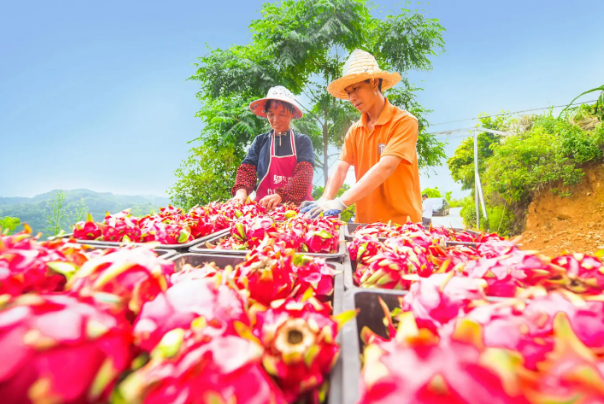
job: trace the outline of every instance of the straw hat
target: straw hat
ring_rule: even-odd
[[[284,102],[291,104],[294,108],[295,112],[294,113],[293,119],[298,119],[303,116],[302,109],[300,105],[296,100],[294,95],[289,90],[282,86],[277,86],[269,89],[268,93],[266,97],[255,101],[251,103],[249,108],[252,112],[258,116],[262,117],[266,117],[266,114],[264,113],[265,105],[268,100],[276,100]]]
[[[327,88],[328,92],[336,98],[345,99],[349,98],[344,89],[349,86],[369,79],[382,79],[382,92],[396,85],[401,79],[400,73],[391,73],[380,69],[374,56],[367,52],[362,50],[356,49],[351,54],[345,64],[343,70],[343,76],[329,84]]]

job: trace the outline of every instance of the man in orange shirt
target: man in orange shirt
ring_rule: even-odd
[[[328,90],[334,97],[349,100],[362,115],[360,120],[352,125],[345,139],[344,146],[334,174],[329,179],[322,197],[317,201],[303,207],[302,211],[314,217],[322,213],[326,216],[337,215],[356,202],[356,223],[391,222],[402,224],[408,221],[421,222],[422,207],[416,146],[418,135],[418,119],[411,114],[392,105],[382,93],[399,82],[401,78],[400,74],[382,71],[371,54],[357,49],[351,54],[344,67],[344,76],[328,85]],[[333,199],[343,184],[348,170],[351,165],[355,166],[356,184],[339,198]]]

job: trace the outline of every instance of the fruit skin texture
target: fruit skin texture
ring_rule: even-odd
[[[144,304],[134,324],[134,334],[136,342],[143,350],[150,352],[159,343],[166,333],[176,328],[187,329],[193,328],[197,325],[205,329],[205,332],[211,335],[236,335],[235,322],[250,326],[250,322],[246,310],[246,302],[238,292],[227,285],[222,285],[214,279],[191,279],[175,284],[164,293],[159,294],[155,299]]]
[[[140,228],[138,226],[138,219],[131,216],[131,214],[127,211],[123,211],[116,215],[112,215],[107,212],[104,222],[100,226],[102,233],[103,240],[107,241],[118,242],[123,241],[125,236],[126,238],[133,242],[140,242],[142,233]]]
[[[225,336],[221,338],[205,338],[199,339],[191,338],[178,329],[172,331],[173,337],[163,350],[159,349],[153,352],[151,361],[146,365],[129,376],[119,387],[119,399],[115,400],[115,404],[154,404],[177,403],[197,404],[220,403],[255,404],[286,404],[284,397],[271,379],[261,367],[262,348],[253,342],[236,336]]]
[[[167,289],[169,276],[175,271],[173,262],[158,258],[154,251],[145,247],[133,249],[121,249],[111,254],[96,257],[85,263],[80,269],[69,281],[65,289],[81,296],[89,296],[99,292],[114,294],[125,304],[132,313],[137,314],[144,302],[152,300],[160,293]]]
[[[261,342],[265,349],[263,364],[268,373],[274,377],[281,388],[287,401],[291,403],[301,398],[304,394],[321,387],[337,358],[339,348],[335,341],[338,330],[338,323],[330,317],[331,308],[312,297],[305,301],[301,299],[289,299],[274,301],[268,311],[257,313],[257,322],[254,328],[254,333]]]
[[[3,352],[0,364],[0,396],[3,404],[16,404],[40,402],[58,402],[74,404],[97,403],[105,401],[119,375],[129,367],[131,358],[130,348],[132,341],[130,325],[122,313],[112,313],[100,310],[91,298],[80,298],[64,295],[42,295],[23,295],[4,304],[0,310],[0,338]]]
[[[391,339],[385,340],[369,332],[362,333],[367,344],[364,351],[364,366],[361,377],[361,395],[360,404],[377,403],[381,404],[442,403],[467,404],[510,403],[529,404],[523,396],[514,372],[507,378],[502,377],[489,365],[496,359],[508,359],[509,355],[504,351],[486,351],[480,345],[479,328],[474,324],[466,324],[460,325],[457,332],[450,337],[438,338],[427,329],[418,328],[411,313],[407,312],[400,315],[398,331],[393,327],[388,312],[386,318],[389,323]]]
[[[487,303],[484,291],[486,284],[483,280],[454,276],[453,271],[445,274],[434,274],[427,278],[421,278],[412,284],[409,292],[402,300],[402,310],[412,312],[419,327],[428,329],[436,334],[441,327],[457,317],[462,316],[478,305]]]
[[[82,221],[75,224],[73,230],[73,237],[80,240],[96,240],[102,236],[102,232],[99,226],[94,221],[91,214],[89,213],[86,221]]]
[[[64,253],[60,250],[64,243],[60,241],[51,243],[39,243],[27,233],[32,229],[26,228],[26,232],[8,236],[0,236],[0,295],[7,294],[14,296],[18,296],[24,293],[35,292],[45,292],[62,291],[66,281],[66,277],[53,269],[71,272],[76,270],[76,265],[70,263]]]
[[[545,257],[537,255],[531,252],[514,249],[511,252],[491,258],[481,258],[477,260],[472,260],[460,266],[460,271],[467,277],[484,279],[488,282],[487,295],[501,297],[514,297],[520,289],[539,284],[558,272],[549,264],[549,260]]]
[[[552,281],[548,282],[548,286],[563,286],[575,293],[600,294],[604,289],[604,265],[598,257],[579,253],[555,257],[551,263],[564,269],[565,273],[560,282]]]
[[[422,277],[427,277],[433,272],[434,268],[432,262],[427,259],[424,248],[414,245],[412,246],[398,246],[396,251],[387,251],[381,252],[367,261],[369,265],[357,265],[357,269],[354,276],[357,285],[367,288],[373,288],[398,289],[407,290],[410,285],[410,280],[404,279],[411,274],[418,275]]]
[[[239,289],[245,289],[249,290],[250,298],[267,307],[272,301],[288,297],[292,291],[293,287],[293,255],[284,255],[285,253],[279,246],[275,244],[275,240],[265,239],[262,245],[252,252],[246,257],[246,261],[236,266],[235,271],[233,276]]]

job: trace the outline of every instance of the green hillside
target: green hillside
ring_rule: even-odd
[[[76,211],[82,202],[86,207],[86,212],[90,212],[96,221],[100,221],[104,218],[106,210],[113,213],[130,208],[135,215],[144,215],[169,204],[169,199],[164,197],[150,196],[135,196],[117,195],[110,193],[101,193],[84,189],[64,191],[65,197],[67,219],[62,228],[67,232],[71,232],[71,224],[75,223]],[[8,216],[20,218],[22,223],[28,223],[32,228],[34,233],[41,232],[47,235],[46,226],[47,228],[46,217],[50,210],[49,205],[56,199],[57,189],[31,198],[15,197],[0,197],[0,217]],[[22,230],[20,226],[17,231]]]

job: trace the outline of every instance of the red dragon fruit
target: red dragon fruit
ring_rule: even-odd
[[[557,313],[553,321],[555,347],[552,352],[547,355],[547,359],[539,364],[539,378],[530,377],[531,385],[523,390],[526,396],[532,403],[604,403],[604,370],[601,359],[588,349],[577,337],[567,315],[563,313]]]
[[[151,351],[169,331],[179,328],[183,329],[200,328],[208,335],[236,335],[236,323],[249,326],[249,320],[246,310],[246,303],[242,295],[236,290],[213,279],[192,279],[185,282],[180,282],[172,286],[164,293],[159,294],[153,301],[149,301],[144,304],[134,324],[134,334],[137,344],[146,351]]]
[[[521,314],[527,319],[530,334],[540,337],[552,336],[554,332],[554,319],[557,313],[565,313],[577,337],[589,348],[598,354],[604,354],[604,327],[604,302],[598,299],[594,301],[586,300],[570,292],[562,291],[558,292],[551,292],[546,295],[536,296],[530,299]]]
[[[557,274],[556,268],[551,266],[547,257],[538,255],[528,251],[515,250],[508,254],[491,258],[483,258],[465,263],[461,269],[464,275],[473,278],[481,278],[486,280],[488,284],[486,295],[504,297],[513,297],[521,289],[530,286],[537,285],[544,280]]]
[[[336,271],[326,263],[324,259],[301,255],[296,255],[293,260],[293,266],[292,268],[296,278],[296,284],[298,288],[296,295],[301,297],[307,290],[311,289],[316,296],[320,298],[325,298],[331,296],[334,290],[334,278]]]
[[[523,300],[511,300],[477,307],[468,314],[463,321],[471,321],[481,325],[482,339],[484,346],[513,350],[518,352],[522,355],[524,364],[528,369],[535,370],[537,366],[553,348],[553,342],[550,334],[546,333],[542,335],[538,333],[531,334],[530,323],[527,318],[523,315],[526,305]]]
[[[294,204],[290,203],[288,204],[281,204],[275,207],[269,214],[275,221],[285,221],[293,217],[297,216],[300,212],[300,207]]]
[[[422,248],[418,246],[411,247],[403,246],[399,246],[396,252],[390,251],[381,252],[367,261],[369,265],[358,265],[354,275],[355,281],[360,287],[369,288],[400,289],[405,290],[409,288],[410,281],[406,276],[411,274],[426,277],[430,275],[434,269],[433,265],[427,258]]]
[[[468,312],[478,305],[486,304],[486,296],[483,291],[487,283],[481,279],[474,279],[457,276],[452,272],[444,274],[433,274],[427,278],[421,278],[411,285],[409,294],[405,295],[402,301],[402,311],[412,311],[419,327],[428,329],[437,334],[439,328],[453,319]]]
[[[134,249],[121,249],[113,253],[97,257],[85,263],[68,282],[66,289],[82,296],[89,296],[101,292],[113,294],[119,297],[122,302],[128,306],[129,310],[135,314],[139,312],[143,303],[153,299],[168,288],[168,277],[175,271],[173,262],[158,258],[155,252],[151,249],[142,247]]]
[[[149,363],[129,376],[120,385],[114,398],[114,403],[133,404],[190,403],[200,404],[213,403],[261,404],[286,404],[284,397],[278,388],[262,368],[261,360],[263,349],[255,342],[235,336],[197,340],[187,337],[182,329],[175,329],[166,335],[152,355]]]
[[[339,328],[338,321],[351,318],[354,314],[347,312],[337,319],[330,317],[330,307],[312,297],[307,300],[298,300],[290,299],[274,301],[267,311],[258,313],[254,334],[259,338],[265,349],[263,364],[268,373],[274,377],[281,388],[287,401],[291,403],[301,398],[304,394],[321,388],[336,360],[339,349],[335,341]]]
[[[348,245],[348,249],[351,259],[359,264],[367,264],[367,261],[378,253],[386,249],[376,236],[362,235],[364,236],[355,236],[352,242]]]
[[[0,295],[5,294],[16,296],[30,292],[50,292],[62,290],[66,282],[66,277],[72,275],[77,269],[77,265],[70,262],[67,258],[57,247],[64,243],[61,241],[54,243],[52,247],[37,242],[30,234],[31,228],[25,224],[25,232],[8,236],[0,236]]]
[[[138,221],[136,218],[132,218],[128,211],[123,211],[116,215],[112,215],[107,212],[104,222],[100,226],[102,233],[103,241],[120,242],[124,241],[139,242],[141,239],[141,230],[138,226]]]
[[[180,223],[159,222],[155,224],[155,236],[154,240],[159,242],[162,244],[183,244],[193,240],[193,236],[192,236],[189,228]]]
[[[554,258],[551,263],[556,266],[564,269],[563,274],[557,279],[550,279],[546,282],[549,288],[559,286],[564,287],[571,291],[576,293],[599,294],[604,290],[604,266],[598,257],[579,253],[575,253]]]
[[[401,236],[403,233],[403,227],[401,226],[393,225],[389,223],[387,224],[378,222],[371,224],[357,227],[353,234],[354,238],[370,237],[383,238],[388,238]]]
[[[319,231],[311,231],[307,232],[304,238],[304,244],[307,248],[309,252],[318,253],[329,253],[337,251],[338,247],[339,241],[338,237],[330,233],[326,230],[321,230]]]
[[[361,395],[360,404],[389,403],[406,404],[429,403],[480,404],[497,403],[504,404],[529,403],[525,398],[516,374],[512,368],[510,374],[500,375],[492,362],[506,362],[507,368],[513,367],[514,362],[511,354],[501,350],[486,351],[481,347],[478,327],[474,327],[470,324],[460,324],[451,337],[439,338],[426,329],[419,328],[410,312],[400,314],[398,332],[393,326],[388,312],[386,317],[389,327],[391,339],[386,341],[364,328],[362,335],[366,343],[361,380]]]
[[[254,218],[244,218],[235,220],[231,225],[231,235],[237,239],[246,242],[248,248],[254,248],[258,246],[265,237],[272,237],[276,235],[277,229],[273,220],[273,219],[267,216],[259,216]]]
[[[74,296],[56,295],[24,295],[4,303],[0,309],[0,337],[3,352],[0,364],[0,395],[3,404],[40,403],[44,402],[67,403],[96,403],[107,402],[111,389],[122,372],[129,368],[131,359],[130,347],[132,342],[130,326],[123,315],[99,310],[92,299],[79,299]]]
[[[274,240],[266,239],[262,245],[247,256],[245,261],[237,266],[234,273],[234,279],[239,288],[249,290],[250,298],[259,303],[268,306],[273,300],[282,299],[288,297],[292,291],[293,287],[292,276],[293,272],[292,263],[292,254],[285,256],[281,250],[273,250]]]
[[[80,240],[96,240],[102,236],[102,232],[99,226],[93,219],[92,215],[88,212],[87,220],[76,223],[73,228],[73,237]]]

